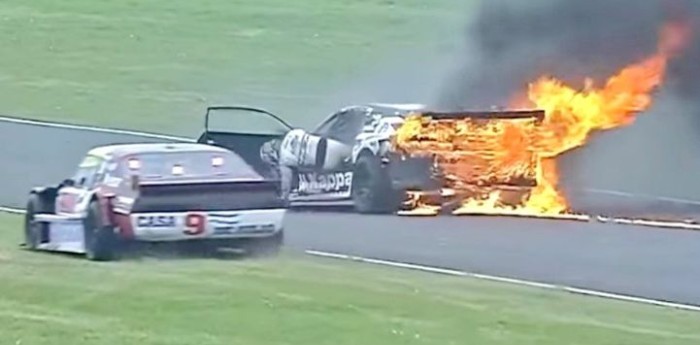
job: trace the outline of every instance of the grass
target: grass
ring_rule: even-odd
[[[144,1],[44,0],[8,0],[0,2],[0,105],[0,112],[43,119],[126,128],[155,130],[179,134],[191,134],[199,130],[203,108],[213,103],[246,103],[270,108],[303,125],[314,123],[332,109],[323,108],[324,99],[363,70],[381,65],[389,59],[437,44],[440,34],[460,29],[465,1],[455,0],[424,1],[420,0],[309,0],[297,1],[275,0],[148,0]]]
[[[697,344],[700,340],[700,314],[584,297],[467,279],[388,269],[351,263],[309,259],[290,253],[268,260],[163,259],[145,258],[112,263],[92,263],[77,257],[28,252],[18,249],[21,216],[0,215],[0,334],[0,344],[203,344],[519,344],[556,345],[635,344]]]

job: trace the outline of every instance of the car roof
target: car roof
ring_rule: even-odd
[[[374,108],[386,110],[391,110],[403,112],[408,112],[413,111],[424,110],[427,106],[423,104],[413,103],[369,103],[368,106]]]
[[[192,152],[213,152],[228,153],[228,150],[218,147],[210,145],[195,143],[136,143],[132,144],[118,144],[101,146],[93,148],[87,154],[92,155],[107,159],[114,157],[118,157],[131,154],[146,153]]]
[[[359,110],[390,117],[397,116],[402,117],[412,112],[426,109],[426,106],[422,104],[402,103],[368,103],[364,104],[358,104],[346,106],[331,114],[326,120],[335,115],[354,110]]]
[[[396,116],[403,117],[410,113],[426,109],[426,106],[422,104],[404,103],[369,103],[365,105],[357,106],[363,108],[373,111],[371,113],[380,114],[385,117],[392,117]]]

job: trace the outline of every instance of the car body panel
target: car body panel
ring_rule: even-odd
[[[283,134],[269,133],[267,137],[257,137],[254,147],[235,144],[246,140],[246,134],[238,132],[218,132],[212,135],[205,134],[199,139],[216,137],[218,141],[214,144],[236,151],[245,146],[249,156],[255,156],[256,150],[259,154],[254,159],[258,164],[258,169],[280,180],[283,193],[290,202],[290,206],[314,204],[319,205],[353,202],[353,189],[358,160],[365,155],[380,158],[367,160],[368,164],[380,161],[381,174],[385,174],[393,190],[399,193],[408,190],[440,194],[442,189],[450,186],[444,182],[455,175],[445,176],[434,155],[426,154],[413,154],[394,150],[391,140],[409,115],[415,114],[431,118],[431,122],[442,121],[446,124],[459,119],[471,119],[479,122],[523,119],[534,120],[536,125],[542,122],[545,113],[540,109],[511,111],[503,109],[493,109],[481,111],[431,111],[426,105],[409,103],[401,104],[379,103],[347,106],[330,114],[311,130],[280,123],[281,127],[290,127]],[[509,187],[514,184],[527,190],[533,186],[520,181],[499,181],[488,184],[492,188]],[[474,188],[464,188],[466,192],[479,189],[484,185],[470,180]],[[280,119],[275,115],[269,115],[273,119]]]
[[[393,104],[371,103],[364,105],[356,105],[345,107],[330,114],[311,130],[291,126],[272,113],[262,109],[247,107],[212,107],[212,109],[230,109],[250,111],[251,120],[261,115],[267,115],[272,122],[278,121],[276,128],[289,128],[283,133],[278,133],[275,128],[265,132],[248,133],[245,128],[247,121],[236,122],[232,120],[230,125],[238,127],[226,131],[210,127],[209,120],[205,120],[205,130],[197,142],[220,146],[239,153],[250,163],[256,167],[256,171],[262,175],[284,180],[283,184],[292,185],[287,198],[293,207],[296,203],[319,202],[333,203],[351,200],[352,191],[353,165],[361,153],[366,151],[373,154],[378,154],[389,149],[388,142],[394,132],[403,122],[405,114],[425,108],[423,104]],[[206,119],[211,117],[208,109]]]
[[[84,222],[91,201],[99,201],[102,224],[114,227],[124,240],[147,241],[172,241],[217,238],[253,238],[271,236],[282,230],[286,208],[278,196],[277,183],[261,176],[240,157],[230,150],[204,144],[127,144],[96,147],[87,152],[73,176],[57,186],[33,188],[32,193],[43,196],[42,202],[50,203],[53,212],[36,212],[34,222],[45,224],[45,233],[37,249],[85,253]],[[138,219],[162,219],[156,217],[173,217],[179,222],[192,216],[188,212],[205,216],[201,232],[194,232],[178,222],[167,231],[154,222],[152,228],[139,226]],[[228,216],[237,222],[227,230],[215,222],[225,222]],[[56,190],[55,197],[42,191]]]

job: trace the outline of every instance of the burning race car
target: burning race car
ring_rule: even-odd
[[[165,144],[129,144],[98,147],[87,152],[74,175],[57,186],[37,187],[31,191],[26,210],[25,231],[25,246],[32,250],[60,251],[85,254],[90,260],[111,260],[117,257],[122,244],[133,242],[169,242],[186,241],[227,246],[241,246],[257,253],[275,253],[283,243],[283,221],[286,211],[284,202],[279,196],[278,183],[263,178],[241,158],[231,151],[208,145],[183,143]]]
[[[348,107],[332,114],[311,131],[292,127],[275,115],[260,109],[240,107],[213,107],[208,110],[205,131],[198,142],[222,146],[241,153],[261,173],[279,177],[284,198],[292,205],[327,205],[350,204],[360,213],[426,212],[433,213],[447,205],[459,205],[461,201],[496,190],[505,193],[504,199],[516,204],[536,185],[539,160],[533,146],[537,127],[544,117],[544,111],[433,112],[414,104],[370,104]],[[224,110],[261,115],[276,124],[276,129],[263,134],[246,131],[210,130],[210,114],[216,110]],[[258,115],[236,123],[258,123],[262,120]],[[428,204],[440,205],[436,208],[423,207]]]
[[[432,215],[443,209],[457,215],[478,214],[568,218],[585,220],[590,218],[574,211],[559,183],[558,158],[576,148],[586,145],[592,133],[632,125],[637,115],[651,108],[654,95],[664,81],[669,61],[685,49],[692,30],[689,22],[665,24],[660,30],[657,50],[652,54],[628,65],[602,82],[587,78],[581,81],[584,87],[576,88],[550,75],[543,75],[512,95],[507,107],[521,111],[438,112],[419,105],[372,104],[348,107],[333,114],[311,131],[293,127],[266,111],[252,108],[226,107],[211,110],[241,110],[249,116],[237,122],[225,117],[224,124],[249,125],[271,120],[276,130],[262,134],[207,128],[199,141],[227,147],[242,154],[260,173],[279,175],[285,197],[292,205],[304,203],[322,204],[351,203],[359,213],[398,211]],[[264,115],[253,119],[249,114]]]

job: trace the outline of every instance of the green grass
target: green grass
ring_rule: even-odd
[[[447,32],[461,30],[460,23],[465,15],[465,2],[460,0],[298,0],[143,0],[108,1],[100,0],[7,0],[0,2],[0,113],[18,114],[35,118],[186,134],[197,133],[204,107],[214,103],[248,103],[283,112],[285,116],[304,125],[316,122],[332,109],[319,110],[325,98],[361,71],[384,64],[391,59],[439,44],[438,37]]]
[[[0,214],[0,344],[146,344],[454,344],[519,344],[555,345],[568,344],[655,345],[696,344],[700,343],[700,314],[563,294],[502,284],[302,257],[289,252],[276,259],[261,260],[165,259],[144,258],[112,263],[93,263],[78,257],[27,252],[19,249],[21,217]]]

